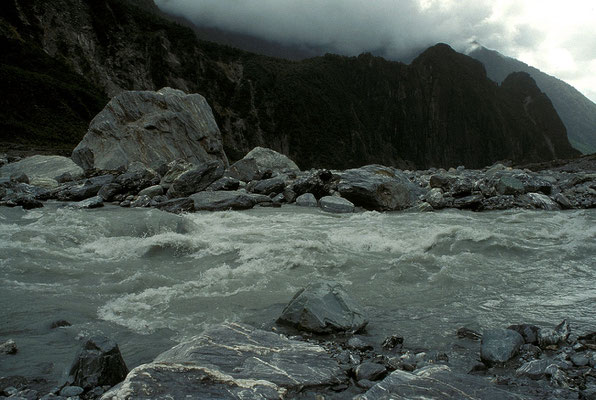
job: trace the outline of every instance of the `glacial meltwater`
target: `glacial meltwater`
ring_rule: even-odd
[[[64,381],[83,338],[96,333],[106,334],[118,343],[129,368],[152,360],[156,355],[180,341],[200,333],[208,325],[226,321],[238,321],[269,329],[294,293],[307,284],[324,279],[339,281],[353,298],[361,304],[370,322],[365,334],[372,343],[381,343],[386,336],[397,334],[404,337],[406,346],[442,350],[456,342],[455,331],[463,326],[479,330],[522,322],[551,327],[567,317],[575,332],[596,331],[596,210],[545,212],[521,210],[478,213],[455,211],[424,213],[386,213],[368,212],[345,215],[328,214],[318,210],[285,205],[282,209],[259,208],[240,212],[223,212],[176,215],[152,209],[127,209],[111,206],[95,210],[78,210],[49,202],[43,209],[0,208],[0,343],[12,338],[20,349],[16,355],[0,357],[0,376],[15,375],[44,378],[55,382]],[[62,319],[72,324],[52,329],[51,324]]]

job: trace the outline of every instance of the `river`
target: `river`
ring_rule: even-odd
[[[452,211],[425,213],[386,213],[368,212],[345,215],[326,214],[320,210],[288,206],[279,209],[261,208],[245,211],[175,215],[152,209],[128,209],[110,206],[95,210],[75,210],[50,201],[43,209],[0,208],[0,343],[12,338],[20,349],[16,356],[0,356],[0,376],[15,375],[42,377],[57,382],[64,380],[84,336],[100,333],[117,340],[129,368],[148,361],[177,342],[198,334],[208,325],[226,321],[239,321],[268,329],[298,288],[322,279],[338,280],[362,306],[370,320],[366,335],[371,342],[380,343],[387,335],[400,334],[408,345],[440,350],[453,342],[455,330],[463,325],[477,330],[524,322],[549,327],[568,317],[574,331],[596,331],[596,210],[549,212],[518,210],[479,213]],[[67,320],[72,326],[49,328],[56,320]]]

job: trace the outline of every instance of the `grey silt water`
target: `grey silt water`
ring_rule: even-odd
[[[84,336],[102,332],[118,342],[129,368],[148,361],[177,342],[199,334],[207,326],[225,321],[237,321],[268,329],[295,292],[311,282],[323,279],[338,280],[364,309],[370,321],[366,334],[370,342],[381,343],[386,336],[400,334],[408,346],[447,350],[456,340],[455,331],[463,325],[478,330],[524,322],[549,327],[567,317],[575,331],[596,330],[593,306],[596,296],[596,210],[549,212],[518,210],[478,213],[451,211],[428,213],[386,213],[368,212],[345,215],[328,214],[316,209],[287,206],[280,209],[258,208],[246,211],[175,215],[152,209],[127,209],[111,206],[96,210],[74,210],[53,202],[40,209],[26,212],[18,208],[0,208],[0,279],[1,285],[0,342],[13,338],[19,348],[18,355],[1,357],[0,376],[11,375],[39,376],[58,382],[64,379]],[[67,320],[72,326],[49,328],[56,320]]]

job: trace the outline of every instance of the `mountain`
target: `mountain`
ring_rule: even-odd
[[[18,69],[20,78],[2,84],[6,98],[17,100],[27,90],[27,101],[20,104],[4,101],[2,111],[1,139],[5,141],[69,143],[74,147],[85,132],[82,128],[109,97],[126,89],[153,90],[168,86],[202,94],[209,102],[223,134],[225,151],[231,160],[240,158],[256,145],[267,146],[288,155],[302,167],[348,168],[371,163],[420,168],[457,166],[480,167],[508,158],[517,162],[536,162],[578,155],[567,140],[565,129],[551,103],[527,74],[516,74],[499,86],[488,78],[481,63],[442,44],[429,48],[408,65],[365,54],[355,57],[331,55],[296,61],[268,57],[201,40],[187,27],[163,18],[150,0],[8,0],[0,12],[0,42],[3,51],[13,49],[14,57],[0,60],[2,70],[8,75]],[[51,124],[29,117],[37,112],[52,119]],[[71,133],[65,136],[63,126],[72,126]],[[37,56],[19,58],[20,51]],[[45,80],[49,85],[36,85]]]
[[[536,82],[539,88],[547,94],[565,125],[567,129],[569,140],[573,147],[585,154],[596,153],[596,104],[590,100],[573,87],[561,80],[547,74],[518,60],[503,55],[498,52],[478,45],[474,50],[468,53],[468,55],[482,62],[486,68],[489,78],[499,83],[503,81],[512,72],[522,71],[528,73]]]

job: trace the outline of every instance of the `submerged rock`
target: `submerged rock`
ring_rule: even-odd
[[[329,386],[341,383],[347,379],[337,361],[333,360],[323,347],[308,343],[289,339],[277,334],[256,329],[242,324],[226,323],[209,329],[204,333],[161,354],[152,363],[139,366],[131,371],[123,383],[105,394],[102,399],[117,399],[176,398],[186,398],[189,393],[197,399],[276,399],[285,398],[288,393],[316,387]]]
[[[18,349],[16,344],[12,339],[0,344],[0,354],[6,354],[13,355],[17,353]]]
[[[149,168],[158,163],[167,163],[176,159],[183,159],[193,164],[197,164],[218,160],[226,165],[227,159],[223,150],[222,137],[207,101],[199,94],[186,94],[182,91],[170,88],[164,88],[158,91],[127,91],[116,95],[100,113],[91,121],[88,132],[74,150],[72,156],[74,162],[84,169],[114,170],[127,166],[133,162],[140,162]]]
[[[350,332],[357,332],[363,330],[368,322],[360,308],[339,283],[326,281],[310,285],[296,293],[292,300],[284,309],[277,321],[279,323],[291,325],[300,330],[322,334],[345,331]]]
[[[490,366],[494,364],[500,364],[508,361],[517,354],[520,348],[524,343],[524,339],[518,332],[508,329],[493,329],[483,333],[481,343],[481,360],[486,364]]]

